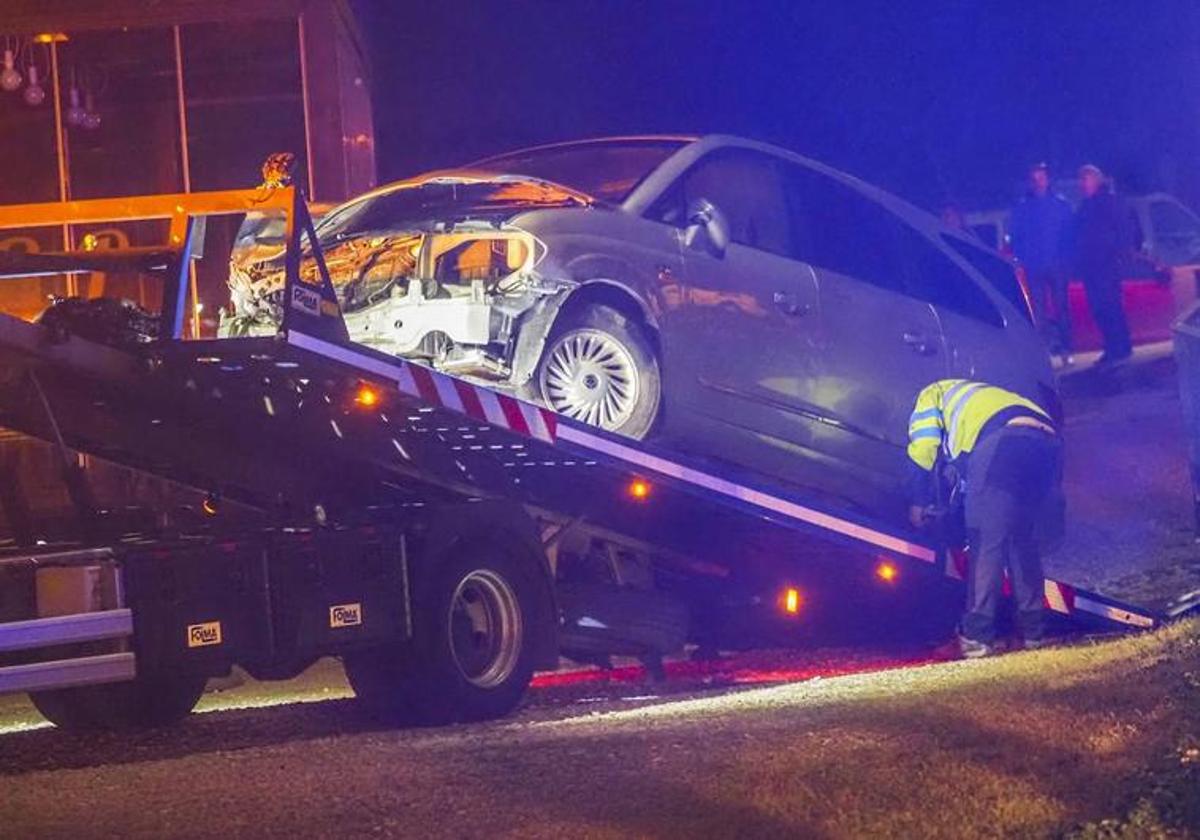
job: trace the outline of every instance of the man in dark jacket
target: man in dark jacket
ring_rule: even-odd
[[[1103,174],[1098,167],[1088,164],[1079,170],[1079,183],[1084,199],[1076,212],[1073,235],[1073,267],[1084,285],[1091,310],[1103,337],[1104,351],[1097,364],[1109,364],[1130,358],[1132,350],[1128,326],[1121,302],[1121,261],[1131,247],[1127,210],[1121,201],[1105,187]]]
[[[1064,198],[1050,190],[1050,177],[1047,163],[1038,163],[1031,167],[1029,174],[1028,193],[1012,208],[1010,231],[1013,253],[1025,267],[1036,318],[1044,326],[1050,351],[1063,356],[1065,362],[1070,363],[1071,337],[1067,304],[1067,269],[1064,251],[1071,223],[1071,207]]]

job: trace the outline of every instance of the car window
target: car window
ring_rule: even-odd
[[[817,267],[831,271],[883,288],[904,293],[904,282],[896,240],[897,219],[890,211],[856,190],[824,174],[803,166],[788,165],[787,181],[789,208],[792,216],[793,256]]]
[[[1032,321],[1028,303],[1012,263],[997,254],[990,253],[972,244],[951,236],[943,236],[943,241],[986,279],[988,283],[1021,313],[1028,320]]]
[[[687,225],[687,209],[693,202],[703,199],[717,207],[728,221],[732,240],[738,244],[784,256],[790,255],[791,247],[788,211],[780,172],[781,163],[772,157],[748,150],[729,149],[718,151],[704,157],[683,174],[663,199],[651,209],[650,216],[678,227]]]
[[[997,327],[1004,327],[1004,321],[999,311],[975,281],[927,238],[911,227],[906,224],[899,234],[908,286],[911,294],[936,306]]]

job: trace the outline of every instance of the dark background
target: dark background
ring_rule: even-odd
[[[1085,161],[1098,162],[1129,193],[1166,188],[1196,207],[1200,195],[1200,2],[1153,2],[851,2],[560,0],[426,4],[362,0],[373,66],[380,177],[388,180],[524,145],[566,139],[627,133],[732,133],[775,142],[877,182],[932,210],[950,200],[975,209],[1009,202],[1029,162],[1045,159],[1064,177]]]

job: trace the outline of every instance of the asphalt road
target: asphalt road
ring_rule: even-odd
[[[1068,503],[1067,535],[1063,546],[1045,560],[1050,576],[1123,600],[1159,608],[1182,594],[1200,589],[1200,556],[1188,468],[1188,444],[1181,411],[1179,381],[1169,344],[1139,348],[1133,361],[1114,370],[1100,371],[1082,365],[1061,378],[1066,421],[1065,440],[1065,487]]]
[[[620,835],[644,832],[639,823],[674,813],[695,832],[711,805],[692,800],[684,781],[658,772],[660,765],[704,767],[703,755],[718,755],[703,733],[665,725],[678,713],[685,722],[718,710],[723,714],[790,686],[802,692],[842,679],[869,679],[930,661],[929,657],[829,649],[821,652],[764,652],[741,654],[718,665],[675,664],[666,684],[646,684],[637,668],[621,668],[603,680],[594,672],[561,673],[540,679],[517,714],[499,722],[432,729],[388,730],[359,713],[337,663],[326,659],[298,679],[285,683],[247,683],[205,696],[196,714],[174,729],[125,735],[71,735],[43,724],[23,697],[0,700],[0,837],[250,837],[414,836],[437,837]],[[759,822],[747,808],[745,827],[755,833],[786,833],[785,826]],[[742,734],[734,734],[732,745],[741,749]],[[608,736],[605,721],[620,722]]]

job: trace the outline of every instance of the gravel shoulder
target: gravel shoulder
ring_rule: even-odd
[[[1065,375],[1061,381],[1066,415],[1065,488],[1068,500],[1067,534],[1065,544],[1045,561],[1050,576],[1117,598],[1159,609],[1183,594],[1200,589],[1200,556],[1188,469],[1188,445],[1181,412],[1177,374],[1169,344],[1140,348],[1133,362],[1113,371],[1099,372],[1083,368]]]

